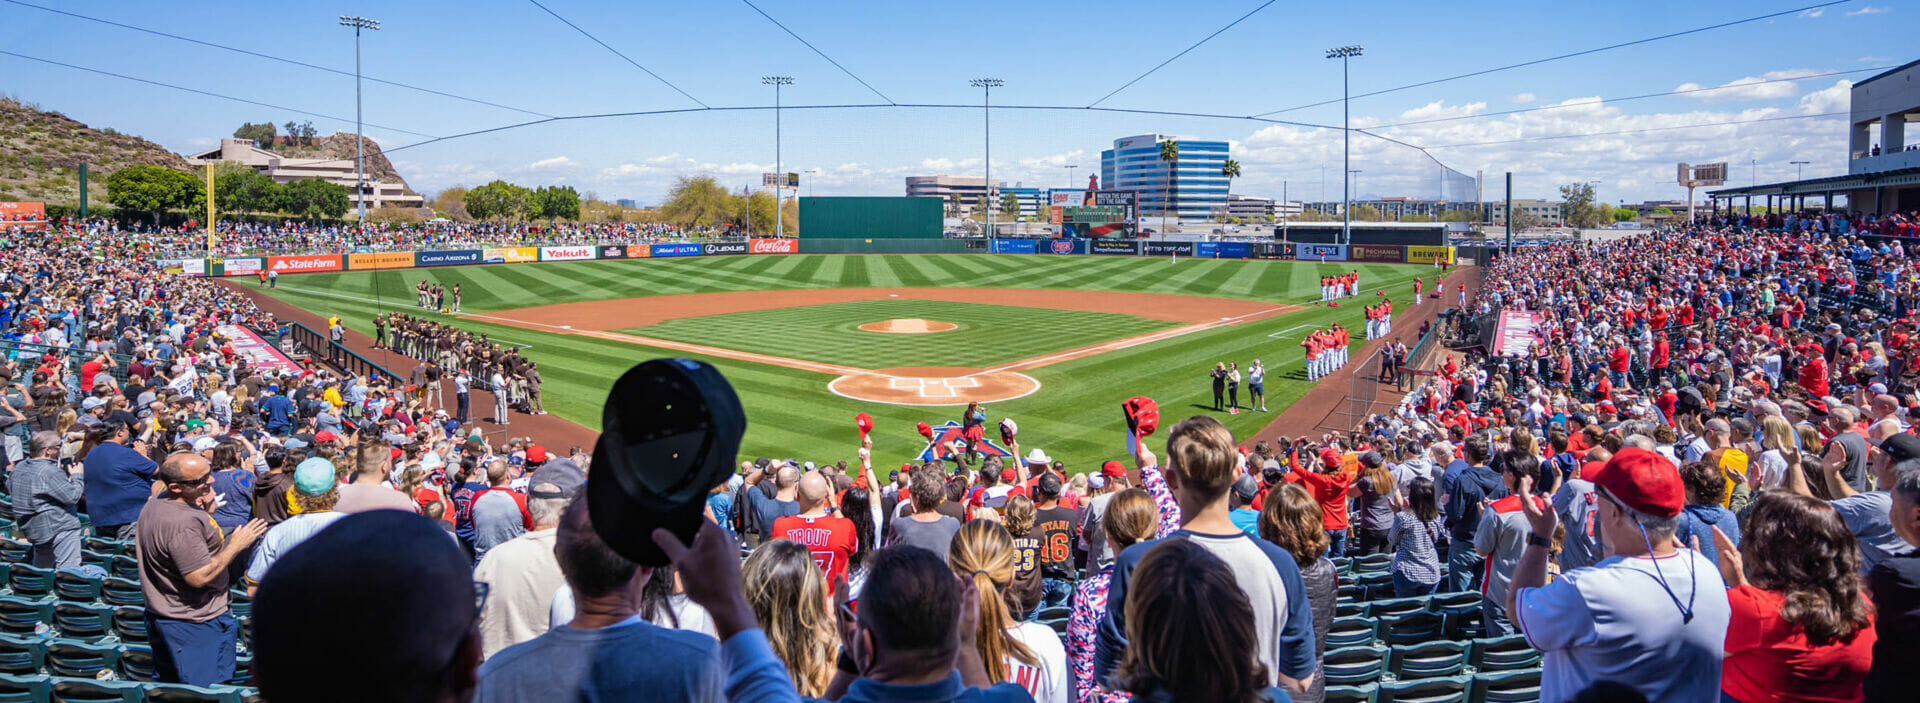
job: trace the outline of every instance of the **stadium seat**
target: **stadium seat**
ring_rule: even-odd
[[[1486,636],[1483,624],[1484,613],[1482,609],[1476,608],[1471,610],[1463,609],[1444,616],[1443,636],[1448,639],[1464,641]]]
[[[1379,687],[1376,682],[1358,686],[1330,685],[1325,686],[1325,703],[1374,703]]]
[[[0,539],[0,561],[11,563],[31,563],[31,547],[29,543],[10,539]]]
[[[1337,586],[1336,591],[1336,597],[1339,601],[1362,602],[1366,600],[1366,590],[1357,583],[1349,582],[1344,582]]]
[[[131,556],[121,554],[114,557],[109,571],[113,576],[137,582],[140,578],[138,562]]]
[[[1335,604],[1335,614],[1337,618],[1342,617],[1366,616],[1369,604],[1363,602],[1351,601],[1340,601]]]
[[[1067,636],[1069,620],[1063,618],[1061,619],[1044,620],[1036,621],[1041,624],[1046,625],[1062,638]]]
[[[1362,617],[1337,617],[1329,628],[1325,646],[1328,651],[1351,647],[1371,646],[1375,641],[1378,621],[1372,618]]]
[[[1532,703],[1540,699],[1541,668],[1479,673],[1474,679],[1471,699],[1473,703]]]
[[[10,595],[0,596],[0,633],[35,635],[44,622],[51,619],[51,609],[52,599],[33,599]]]
[[[52,625],[61,638],[89,641],[97,641],[104,638],[111,633],[113,612],[111,607],[89,603],[85,604],[58,602],[52,606]]]
[[[1354,558],[1353,563],[1353,570],[1360,574],[1380,572],[1389,572],[1392,561],[1392,555],[1385,553],[1377,553]]]
[[[1452,676],[1405,681],[1388,681],[1381,684],[1377,700],[1381,703],[1466,703],[1470,696],[1473,680],[1470,676]]]
[[[1386,649],[1370,646],[1335,649],[1330,648],[1323,658],[1322,667],[1328,685],[1361,685],[1378,682],[1387,671]]]
[[[0,703],[46,703],[50,697],[50,677],[37,674],[18,675],[10,674],[0,674]]]
[[[98,537],[87,537],[83,544],[83,550],[109,555],[117,555],[130,553],[132,546],[130,542]]]
[[[1456,675],[1465,670],[1471,648],[1469,643],[1450,641],[1434,641],[1408,645],[1393,645],[1390,650],[1389,669],[1399,680],[1408,680]]]
[[[136,607],[120,606],[111,608],[110,622],[112,631],[120,642],[131,644],[145,644],[148,640],[148,630],[144,610]]]
[[[1429,598],[1424,596],[1418,596],[1407,598],[1393,598],[1371,601],[1366,604],[1368,616],[1385,619],[1428,610],[1429,604]]]
[[[151,684],[144,687],[147,703],[238,703],[240,697],[238,689],[224,686],[211,688],[192,686],[181,684]]]
[[[0,634],[0,673],[26,676],[37,674],[44,662],[44,647],[41,639],[37,637]]]
[[[1461,591],[1432,594],[1430,602],[1430,609],[1437,613],[1445,615],[1467,610],[1477,611],[1482,605],[1482,597],[1480,593],[1473,591]]]
[[[241,593],[238,594],[231,594],[229,598],[229,610],[232,616],[236,618],[243,618],[251,614],[251,598]]]
[[[141,585],[135,580],[121,578],[109,576],[103,579],[100,600],[105,604],[117,606],[128,606],[143,607],[145,602]]]
[[[111,671],[115,669],[119,658],[119,647],[111,644],[99,644],[66,639],[47,640],[45,647],[46,655],[45,665],[48,673],[55,676],[94,678],[102,671]]]
[[[13,595],[37,598],[51,594],[54,587],[54,571],[21,563],[8,564],[8,585]]]
[[[1538,667],[1544,655],[1534,648],[1526,641],[1525,636],[1516,634],[1498,638],[1486,638],[1474,640],[1470,662],[1480,672],[1517,670]]]
[[[1384,643],[1392,645],[1417,644],[1442,639],[1444,619],[1440,616],[1429,612],[1416,612],[1394,618],[1381,619],[1380,638]]]
[[[242,686],[251,684],[251,665],[253,658],[251,654],[238,654],[235,660],[235,674],[226,681],[230,685]]]
[[[59,600],[72,602],[91,603],[99,599],[104,589],[102,578],[67,570],[55,571],[53,578],[54,593]]]
[[[1356,572],[1355,583],[1362,591],[1364,600],[1392,599],[1394,595],[1392,572],[1383,570],[1377,571],[1363,571]]]
[[[148,647],[140,646],[122,646],[119,664],[120,675],[125,679],[135,681],[156,681],[158,673],[156,664],[151,651]]]
[[[97,680],[90,678],[56,678],[51,681],[50,702],[57,703],[139,703],[143,700],[143,684],[136,682]]]
[[[1036,614],[1034,619],[1037,621],[1046,621],[1058,619],[1064,620],[1070,618],[1072,612],[1071,608],[1063,606],[1041,608]]]
[[[107,570],[111,568],[112,557],[116,555],[111,552],[98,551],[91,549],[83,548],[81,552],[81,563],[84,565],[90,565],[97,566],[103,570]]]

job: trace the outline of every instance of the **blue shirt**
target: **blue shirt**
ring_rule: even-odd
[[[1233,524],[1249,535],[1258,535],[1259,512],[1248,508],[1230,510],[1229,517]]]
[[[126,446],[113,442],[103,442],[90,451],[84,462],[86,512],[95,526],[113,526],[133,523],[152,494],[151,488],[157,466],[153,461]]]
[[[1447,493],[1448,498],[1444,513],[1446,523],[1453,539],[1472,540],[1478,527],[1482,510],[1482,501],[1503,497],[1506,491],[1499,475],[1486,466],[1469,466],[1458,474],[1452,486]]]
[[[837,703],[965,703],[1030,702],[1035,699],[1015,683],[1000,683],[984,689],[965,687],[958,672],[954,671],[947,679],[927,684],[909,685],[886,684],[865,678],[855,679]],[[822,699],[807,699],[811,702],[822,703]]]
[[[292,417],[296,411],[294,403],[283,395],[276,395],[264,401],[262,407],[267,419],[266,425],[268,430],[277,434],[292,428]]]
[[[228,534],[247,522],[252,516],[252,504],[255,475],[248,471],[236,468],[213,473],[212,490],[225,501],[212,514],[214,521]]]

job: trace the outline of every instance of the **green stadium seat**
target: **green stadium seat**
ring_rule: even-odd
[[[44,663],[44,647],[41,638],[35,637],[0,634],[0,673],[24,676],[34,675],[38,673]]]
[[[50,685],[51,677],[37,674],[16,675],[12,674],[0,674],[0,703],[47,703],[50,699]]]
[[[1437,613],[1450,614],[1466,610],[1478,610],[1482,603],[1482,597],[1480,593],[1473,591],[1439,593],[1431,595],[1430,609]]]
[[[1380,681],[1387,670],[1386,649],[1370,646],[1330,649],[1323,658],[1322,667],[1328,685],[1363,685]]]
[[[1340,601],[1335,604],[1336,617],[1345,617],[1364,616],[1367,614],[1368,604],[1363,602],[1351,601]]]
[[[89,678],[55,678],[51,680],[50,703],[140,703],[144,698],[143,684],[138,682],[96,680]]]
[[[1394,645],[1390,648],[1389,671],[1401,680],[1408,680],[1457,675],[1466,669],[1471,647],[1469,643],[1450,641],[1435,641],[1418,644],[1406,645]]]
[[[125,553],[114,556],[109,571],[113,576],[137,582],[140,578],[138,562],[133,557]]]
[[[1380,638],[1384,643],[1391,645],[1417,644],[1442,639],[1444,621],[1442,617],[1430,612],[1416,612],[1401,616],[1381,619]]]
[[[1393,584],[1393,577],[1390,571],[1363,571],[1356,572],[1355,583],[1363,593],[1363,599],[1369,601],[1383,599],[1390,599],[1394,597]]]
[[[1544,654],[1533,648],[1521,634],[1495,638],[1474,639],[1470,663],[1480,672],[1516,670],[1539,667]]]
[[[229,608],[230,614],[236,618],[242,618],[250,615],[251,609],[251,598],[243,593],[236,593],[229,596]]]
[[[1377,700],[1381,703],[1465,703],[1469,700],[1473,679],[1468,676],[1453,676],[1405,681],[1388,681],[1381,684]]]
[[[31,563],[31,546],[28,542],[0,538],[0,560],[9,563]]]
[[[149,684],[144,687],[146,703],[237,703],[241,700],[238,688],[224,686],[208,688],[181,684]]]
[[[54,586],[54,571],[24,563],[12,563],[7,566],[9,588],[14,595],[36,598],[52,594]]]
[[[1534,703],[1540,699],[1541,669],[1535,668],[1511,671],[1483,672],[1475,676],[1471,699],[1473,703]]]
[[[0,632],[19,635],[37,635],[42,624],[51,619],[51,606],[54,601],[50,598],[34,599],[11,595],[0,596]]]
[[[47,673],[56,676],[86,678],[91,679],[96,677],[103,671],[112,671],[116,669],[120,651],[118,645],[93,643],[64,639],[52,639],[45,643]]]
[[[144,607],[144,593],[138,581],[110,576],[103,579],[103,586],[100,600],[107,605]]]
[[[52,605],[52,625],[61,638],[89,641],[97,641],[104,638],[111,633],[113,612],[110,606],[59,602]]]
[[[124,679],[134,681],[157,681],[157,666],[150,648],[143,646],[130,646],[122,645],[119,663],[120,676]]]
[[[97,537],[87,537],[83,544],[83,550],[109,555],[129,554],[132,550],[132,543],[124,541]]]
[[[149,637],[145,614],[143,608],[128,606],[112,607],[111,626],[113,632],[121,642],[132,644],[146,644]]]
[[[1446,639],[1465,641],[1474,639],[1485,635],[1484,622],[1484,610],[1480,608],[1461,609],[1442,616],[1444,620],[1443,635]]]
[[[1353,563],[1353,570],[1357,573],[1390,572],[1393,554],[1377,553],[1354,558]]]
[[[235,674],[226,681],[227,685],[242,686],[251,684],[251,665],[253,658],[251,654],[242,653],[235,658]]]
[[[83,548],[81,552],[81,563],[84,565],[91,565],[96,566],[104,570],[110,569],[112,560],[114,553],[98,551],[91,549]]]
[[[104,589],[102,577],[90,576],[67,570],[61,570],[54,573],[53,587],[55,596],[62,601],[85,603],[91,603],[99,599]]]
[[[1382,619],[1400,616],[1416,612],[1426,611],[1429,606],[1429,598],[1424,596],[1405,598],[1392,598],[1381,600],[1374,600],[1367,603],[1367,615]]]
[[[1378,621],[1372,618],[1362,617],[1336,617],[1329,629],[1325,646],[1328,651],[1342,648],[1370,646],[1375,643]]]
[[[1325,702],[1330,703],[1374,703],[1380,686],[1376,682],[1357,686],[1335,685],[1325,685]]]

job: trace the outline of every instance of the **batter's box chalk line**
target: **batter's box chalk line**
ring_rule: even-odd
[[[959,396],[958,390],[980,387],[978,379],[967,377],[945,378],[889,377],[889,387],[895,390],[912,390],[924,398],[951,398]]]

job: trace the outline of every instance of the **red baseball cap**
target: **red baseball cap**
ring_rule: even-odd
[[[1322,449],[1319,455],[1320,461],[1324,464],[1330,466],[1338,466],[1341,462],[1341,457],[1340,453],[1329,447]]]
[[[541,445],[535,444],[528,447],[526,454],[526,459],[528,463],[539,463],[546,462],[549,458],[547,451]]]
[[[1016,472],[1012,469],[1003,469],[1000,475],[1002,481],[1009,482],[1016,480],[1017,476]]]
[[[1121,462],[1114,460],[1109,460],[1102,465],[1101,471],[1101,475],[1107,477],[1122,477],[1128,475]]]
[[[1637,511],[1658,517],[1674,517],[1681,513],[1685,503],[1685,490],[1677,470],[1669,460],[1654,452],[1629,446],[1615,454],[1600,470],[1587,478],[1618,500]]]
[[[340,438],[332,431],[323,430],[314,435],[314,440],[316,443],[338,441]]]

